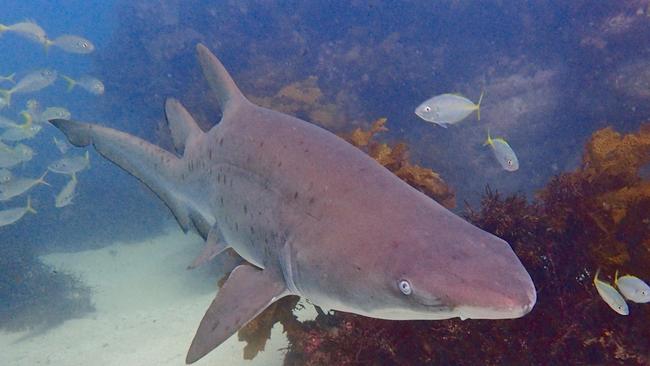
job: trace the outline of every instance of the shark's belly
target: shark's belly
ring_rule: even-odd
[[[277,190],[270,186],[270,182],[266,179],[238,167],[226,164],[220,164],[215,167],[217,172],[217,181],[214,198],[215,216],[220,230],[228,244],[241,256],[246,260],[257,266],[264,268],[271,263],[277,263],[279,250],[287,238],[289,230],[281,223],[282,196]]]

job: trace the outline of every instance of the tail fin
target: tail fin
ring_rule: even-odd
[[[37,181],[36,184],[45,184],[43,185],[52,186],[49,183],[44,180],[44,179],[48,172],[48,170],[45,170],[45,171]]]
[[[31,205],[31,198],[29,195],[27,199],[26,211],[31,213],[36,214],[37,212]]]
[[[481,104],[484,94],[484,90],[483,90],[480,95],[479,100],[477,104],[477,120],[480,120],[480,108]]]
[[[493,141],[490,135],[489,127],[487,133],[487,138],[483,144],[483,146],[493,145]]]
[[[65,75],[61,75],[61,76],[67,83],[67,92],[71,92],[74,88],[77,83],[75,80]]]
[[[170,209],[184,231],[189,230],[192,226],[189,207],[175,192],[175,188],[183,178],[180,172],[180,161],[177,157],[155,145],[134,136],[112,129],[97,125],[78,122],[70,120],[54,119],[49,121],[64,133],[72,144],[79,147],[83,147],[92,144],[97,152],[137,178],[161,198]]]
[[[0,80],[5,80],[11,82],[13,84],[15,84],[15,80],[14,78],[16,74],[14,73],[11,74],[7,76],[0,76]]]

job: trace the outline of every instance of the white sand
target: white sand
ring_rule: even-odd
[[[174,229],[166,234],[141,243],[119,243],[97,250],[63,254],[49,254],[42,260],[60,270],[78,274],[92,289],[96,311],[81,319],[70,320],[46,332],[30,336],[27,332],[12,333],[0,332],[0,365],[114,365],[118,366],[183,365],[186,352],[201,318],[215,295],[216,279],[208,275],[206,269],[184,270],[200,251],[202,245],[198,237],[183,234]],[[286,337],[282,334],[280,325],[276,324],[265,350],[250,362],[242,359],[244,343],[238,341],[235,335],[195,365],[282,365],[283,353],[278,349],[286,347]]]

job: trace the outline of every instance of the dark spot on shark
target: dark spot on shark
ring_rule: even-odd
[[[297,199],[299,194],[297,191],[296,191],[293,196],[294,199]]]
[[[220,323],[219,320],[215,320],[214,324],[212,325],[211,329],[214,333],[214,330],[218,327]]]
[[[251,235],[252,234],[256,233],[255,232],[254,228],[252,227],[254,226],[250,226]]]
[[[235,231],[239,232],[237,231],[239,231],[239,227],[237,222],[235,222]]]
[[[223,144],[223,140],[225,139],[221,138],[219,142],[219,146],[222,146]]]
[[[245,214],[248,212],[247,206],[245,203],[243,206],[243,210]]]
[[[262,215],[262,211],[260,209],[258,212],[259,217],[260,216]]]
[[[264,145],[264,141],[260,141],[259,146],[259,147],[263,147]]]
[[[315,202],[315,198],[313,197],[312,196],[309,200],[309,204],[313,204]]]
[[[282,165],[282,161],[279,161],[277,165],[279,167],[283,166]]]
[[[222,207],[224,204],[223,196],[220,197],[220,203]]]
[[[208,152],[209,160],[212,160],[212,149],[210,148],[209,147]]]
[[[307,148],[303,150],[305,151],[303,152],[308,153],[309,151],[309,149]]]

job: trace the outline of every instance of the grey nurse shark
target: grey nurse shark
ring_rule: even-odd
[[[272,303],[286,295],[299,295],[322,307],[378,318],[400,320],[418,319],[425,320],[454,318],[504,319],[521,317],[531,310],[536,301],[536,292],[530,277],[507,242],[468,223],[404,182],[359,150],[328,131],[297,118],[254,105],[245,98],[219,60],[204,45],[197,45],[198,58],[210,87],[216,96],[223,114],[222,120],[207,132],[202,131],[180,103],[171,99],[166,102],[166,114],[179,156],[131,135],[101,126],[59,119],[50,121],[76,146],[93,145],[99,153],[139,179],[159,196],[169,207],[184,231],[194,230],[207,240],[206,249],[195,265],[210,259],[229,247],[248,262],[235,268],[205,313],[187,354],[186,363],[193,363],[218,346]]]

